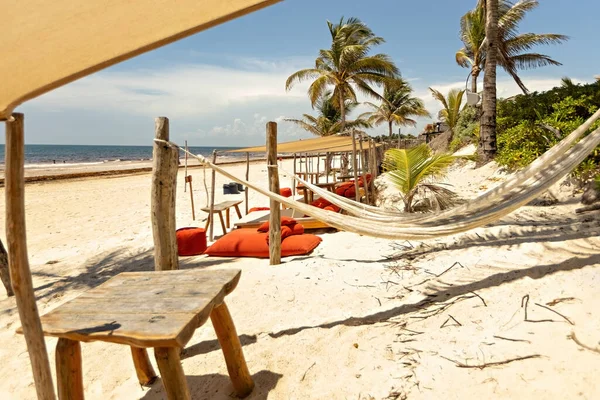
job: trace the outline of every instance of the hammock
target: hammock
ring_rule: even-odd
[[[308,184],[307,186],[330,201],[337,200],[335,204],[347,210],[351,208],[354,213],[361,212],[360,217],[335,213],[305,204],[269,191],[235,176],[224,169],[210,162],[203,157],[188,153],[219,173],[268,197],[324,222],[338,229],[368,236],[400,240],[420,240],[451,235],[486,225],[501,218],[535,198],[572,171],[600,144],[600,127],[572,147],[569,147],[587,131],[593,122],[600,117],[600,109],[584,124],[529,166],[498,187],[482,195],[468,204],[436,214],[400,217],[395,213],[390,215],[377,211],[373,207],[350,205],[330,193]],[[155,142],[161,142],[185,151],[174,143],[156,139]],[[387,215],[386,220],[381,219],[383,215]]]

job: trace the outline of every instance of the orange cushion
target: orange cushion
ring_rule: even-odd
[[[282,226],[281,229],[281,240],[285,239],[285,238],[294,234],[292,228],[289,226]],[[266,236],[267,243],[269,243],[269,235]],[[297,223],[294,227],[298,225]]]
[[[259,233],[253,229],[236,229],[219,239],[204,252],[211,256],[236,257],[250,257],[269,258],[269,249],[266,238],[269,234],[265,233]]]
[[[205,251],[205,254],[212,256],[233,257],[246,257],[269,258],[269,247],[266,239],[267,233],[259,233],[252,229],[236,229],[219,239]],[[310,234],[305,234],[301,235],[294,235],[286,237],[282,242],[281,249],[281,257],[307,254],[316,248],[322,240],[320,237]]]
[[[299,223],[297,223],[297,224],[292,227],[291,226],[292,231],[292,235],[300,235],[304,234],[305,230],[305,229],[303,225]]]
[[[287,256],[308,254],[318,246],[322,240],[319,236],[314,235],[310,234],[305,234],[301,235],[293,235],[286,238],[282,241],[281,248],[281,254],[283,257]]]
[[[292,226],[296,224],[298,222],[293,218],[285,216],[281,217],[281,225],[284,226]],[[266,221],[256,229],[260,232],[268,232],[269,230],[269,221]]]
[[[205,230],[201,228],[189,227],[176,230],[176,237],[178,249],[178,255],[183,256],[192,256],[202,254],[206,250],[207,242]]]
[[[286,197],[291,197],[292,195],[292,190],[293,189],[285,187],[287,188],[281,188],[280,191],[280,195]]]
[[[352,181],[348,181],[350,182],[345,182],[337,186],[338,187],[334,190],[337,195],[344,196],[344,193],[346,190],[354,185],[354,182]]]
[[[322,209],[335,212],[339,212],[341,208],[335,205],[331,204],[332,205],[327,206]]]
[[[250,208],[248,212],[249,213],[257,211],[267,211],[271,209],[268,207],[252,207],[254,208]]]

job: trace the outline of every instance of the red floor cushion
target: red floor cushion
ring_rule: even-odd
[[[322,239],[318,236],[310,234],[304,234],[300,235],[293,235],[286,238],[282,241],[281,248],[281,253],[282,257],[288,256],[299,255],[304,255],[309,253],[312,251],[321,243]]]
[[[292,226],[298,223],[297,222],[294,218],[293,218],[285,216],[281,217],[281,226]],[[260,232],[268,232],[270,224],[269,221],[266,221],[262,224],[261,224],[257,230]]]
[[[280,191],[280,195],[286,197],[291,197],[292,195],[292,189],[287,187],[285,188],[281,188]]]
[[[192,256],[202,254],[206,250],[207,244],[205,229],[201,228],[189,227],[176,230],[176,235],[178,250],[178,254],[181,256]]]
[[[233,257],[244,257],[269,258],[269,248],[267,240],[268,233],[260,233],[253,229],[236,229],[218,240],[204,252],[210,256]],[[307,254],[316,248],[322,240],[320,237],[310,234],[288,236],[282,241],[281,248],[281,253],[282,257],[296,255],[302,255]]]
[[[248,257],[269,258],[269,249],[266,237],[268,236],[268,233],[262,233],[258,232],[254,229],[236,229],[219,239],[204,252],[211,256],[234,257]]]

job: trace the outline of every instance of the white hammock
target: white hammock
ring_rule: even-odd
[[[302,180],[307,186],[333,203],[347,210],[350,208],[355,215],[360,212],[360,217],[335,213],[305,204],[269,191],[235,176],[224,169],[210,162],[203,157],[188,153],[221,174],[266,196],[339,229],[369,236],[392,239],[415,239],[419,240],[455,234],[486,225],[501,218],[535,198],[576,168],[600,143],[600,128],[569,149],[572,144],[586,132],[594,121],[600,117],[600,109],[588,121],[526,168],[501,185],[467,204],[440,213],[400,217],[395,213],[390,215],[374,210],[374,207],[354,204],[341,200],[335,195],[312,185]],[[154,141],[166,143],[183,151],[180,147],[170,142],[155,139]],[[380,217],[387,215],[385,221]]]

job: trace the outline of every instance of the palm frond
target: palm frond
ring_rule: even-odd
[[[313,78],[317,78],[321,75],[321,71],[314,69],[305,69],[296,72],[291,75],[286,81],[285,87],[288,92],[296,82],[297,83]]]

